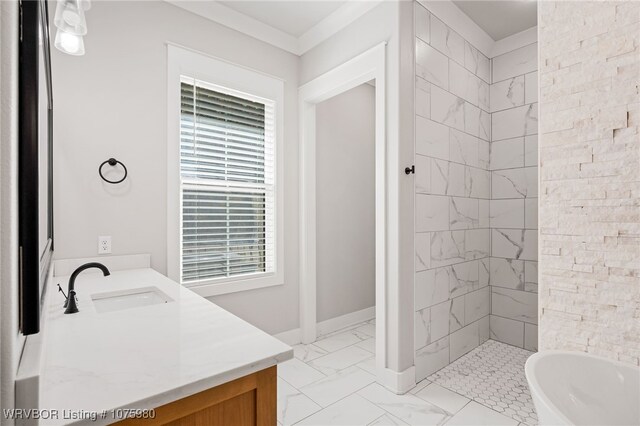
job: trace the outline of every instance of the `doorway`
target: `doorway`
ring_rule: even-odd
[[[318,334],[317,297],[317,254],[318,233],[317,200],[318,196],[317,177],[317,105],[327,100],[369,82],[374,86],[375,96],[374,166],[375,194],[374,206],[375,244],[375,357],[376,371],[379,378],[383,377],[386,366],[386,344],[387,340],[386,319],[386,266],[387,262],[386,247],[386,192],[385,83],[385,44],[380,44],[300,87],[299,92],[300,140],[300,173],[301,177],[300,192],[300,321],[302,342],[306,344],[316,341]]]
[[[375,85],[371,82],[367,82],[339,94],[316,105],[316,291],[317,333],[319,337],[358,323],[373,321],[375,316]]]

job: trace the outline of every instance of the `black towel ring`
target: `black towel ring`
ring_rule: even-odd
[[[127,178],[128,172],[127,168],[126,167],[123,163],[119,161],[114,158],[109,158],[109,159],[103,162],[99,167],[99,174],[102,179],[106,182],[112,184],[118,184],[122,182]],[[109,164],[111,166],[115,166],[119,164],[123,167],[124,171],[124,176],[119,180],[115,181],[111,181],[104,177],[103,172],[102,174],[102,169],[105,164]]]

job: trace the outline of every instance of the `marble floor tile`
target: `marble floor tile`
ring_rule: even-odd
[[[362,323],[355,323],[357,324],[352,324],[334,331],[321,333],[317,337],[317,341],[322,340],[326,338],[336,336],[345,333],[352,333],[356,331],[354,330],[364,324]],[[316,343],[318,342],[313,342]]]
[[[376,376],[377,375],[376,370],[375,357],[373,357],[368,359],[357,364],[357,368],[358,367],[369,373],[374,376]]]
[[[372,357],[372,353],[355,345],[353,345],[312,360],[308,364],[308,365],[328,376],[336,373],[346,368]]]
[[[301,391],[315,402],[324,407],[328,406],[367,386],[376,381],[375,376],[356,366],[352,366],[337,373],[300,388]]]
[[[376,383],[375,339],[366,332],[373,333],[375,320],[366,321],[326,335],[312,345],[298,345],[294,347],[295,358],[278,366],[278,425],[302,424],[317,425],[404,425],[408,424],[503,425],[536,426],[537,419],[524,374],[524,363],[531,352],[491,340],[485,342],[489,337],[489,317],[485,316],[473,324],[479,327],[486,321],[486,332],[478,332],[480,345],[449,365],[449,335],[420,350],[416,355],[416,374],[421,381],[405,395],[396,395]],[[535,349],[537,333],[534,325],[527,324],[531,330],[525,330],[525,347]],[[453,352],[465,352],[455,349],[458,345],[454,337]],[[448,319],[448,307],[443,318]],[[317,345],[323,340],[325,348]],[[518,341],[524,340],[521,332]]]
[[[432,383],[432,382],[426,379],[424,379],[417,383],[416,386],[409,391],[410,394],[415,394],[417,393]]]
[[[474,402],[471,402],[444,424],[448,426],[517,426],[518,422],[512,419]]]
[[[282,378],[290,384],[297,388],[304,386],[324,378],[327,376],[296,358],[295,358],[278,365],[278,376]]]
[[[359,395],[367,399],[403,421],[411,425],[440,425],[452,415],[443,409],[411,394],[398,395],[388,390],[376,383],[370,385],[358,392]]]
[[[358,332],[354,328],[337,334],[332,334],[321,338],[312,344],[315,346],[328,352],[332,352],[360,342],[371,337],[371,336]]]
[[[368,425],[366,426],[390,426],[405,425],[407,424],[396,417],[388,413],[387,413]]]
[[[370,352],[375,355],[375,338],[371,338],[356,344],[356,346],[357,346]]]
[[[370,324],[366,324],[356,328],[355,330],[365,334],[371,337],[375,337],[375,324]]]
[[[296,388],[292,386],[282,379],[278,377],[277,386],[278,386],[277,393],[277,419],[280,424],[285,425],[292,425],[297,422],[322,409],[322,407],[315,403]]]
[[[304,362],[310,361],[324,355],[328,354],[328,352],[312,344],[307,345],[303,344],[293,345],[294,357]]]
[[[470,400],[470,399],[458,394],[435,383],[431,383],[415,394],[417,396],[453,414],[461,410]]]
[[[298,423],[298,425],[315,425],[319,426],[340,425],[348,426],[359,425],[366,425],[375,421],[385,414],[383,410],[367,400],[357,395],[351,395],[318,412]]]

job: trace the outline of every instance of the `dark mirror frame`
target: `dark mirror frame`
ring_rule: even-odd
[[[19,220],[19,319],[20,331],[25,335],[38,333],[40,326],[41,300],[53,253],[53,133],[52,129],[53,109],[48,9],[46,0],[20,0],[19,82],[19,146],[18,150]],[[39,121],[44,118],[39,116],[39,102],[47,102],[48,126],[47,145],[47,188],[40,188],[39,169]],[[40,193],[43,189],[47,191],[47,242],[45,248],[40,247],[39,213],[40,209]],[[41,54],[44,60],[47,99],[39,99],[41,94],[39,70]]]

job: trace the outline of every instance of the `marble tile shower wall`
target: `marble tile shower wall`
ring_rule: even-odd
[[[491,138],[490,162],[491,178],[490,222],[491,242],[491,257],[489,263],[491,298],[490,337],[495,340],[530,350],[537,350],[537,191],[538,129],[537,44],[535,43],[490,59],[492,63],[492,82],[490,86]]]
[[[471,44],[418,3],[414,3],[416,63],[415,74],[415,160],[416,164],[415,187],[415,247],[416,251],[415,294],[415,350],[416,379],[421,380],[478,346],[489,338],[489,321],[491,294],[489,285],[490,253],[490,107],[489,102],[490,80],[490,61]]]

